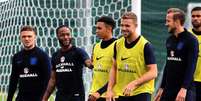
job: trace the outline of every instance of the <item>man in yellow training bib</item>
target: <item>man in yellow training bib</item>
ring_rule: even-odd
[[[121,21],[121,31],[123,35],[123,37],[117,40],[115,47],[116,55],[115,53],[113,66],[110,72],[110,78],[107,91],[107,101],[112,101],[113,97],[115,96],[119,96],[118,101],[151,101],[151,96],[154,90],[154,80],[157,76],[157,66],[156,64],[152,46],[142,35],[140,35],[136,32],[137,24],[137,17],[134,13],[130,12],[127,12],[122,16]]]
[[[106,16],[102,16],[97,20],[96,27],[96,34],[101,40],[100,42],[94,45],[93,51],[92,55],[94,68],[93,69],[93,80],[88,101],[105,101],[105,93],[107,90],[108,81],[109,77],[109,72],[112,66],[112,63],[114,55],[114,47],[115,41],[116,39],[112,37],[113,30],[115,26],[115,21],[110,17]]]
[[[197,61],[196,69],[194,75],[194,82],[196,89],[196,101],[201,101],[201,6],[199,7],[194,7],[191,11],[191,19],[193,28],[189,31],[192,33],[197,37],[199,44],[199,51]]]

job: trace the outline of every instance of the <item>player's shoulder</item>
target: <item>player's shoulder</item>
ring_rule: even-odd
[[[45,51],[38,47],[36,47],[36,51],[41,53],[45,53]]]
[[[85,49],[78,47],[74,47],[74,51],[77,53],[83,54],[81,53],[86,53]]]
[[[20,50],[20,51],[14,54],[13,57],[13,58],[22,57],[23,55],[23,50]]]
[[[124,43],[125,39],[122,35],[121,37],[120,37],[114,41],[117,43],[119,43],[123,41]]]
[[[112,43],[116,43],[118,39],[116,38],[112,38]]]
[[[93,44],[93,49],[96,47],[100,47],[102,42],[102,40],[101,40],[97,42],[94,43],[96,44]]]
[[[43,56],[47,56],[48,55],[47,52],[46,52],[42,49],[38,47],[36,47],[36,51],[39,55]]]
[[[171,42],[173,39],[174,41],[174,35],[173,34],[169,36],[168,36],[166,40],[166,43]]]
[[[191,42],[193,42],[197,41],[197,39],[195,35],[194,35],[190,32],[186,30],[186,39]]]
[[[58,56],[61,52],[60,48],[59,50],[56,50],[56,51],[52,53],[52,58]]]

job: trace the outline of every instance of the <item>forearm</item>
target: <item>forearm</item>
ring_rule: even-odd
[[[189,50],[188,54],[187,67],[185,71],[185,74],[183,83],[182,87],[184,88],[188,88],[191,83],[192,83],[193,79],[193,76],[196,68],[198,53],[198,47],[194,42],[194,46],[193,44],[191,45],[195,47],[191,47]]]
[[[43,83],[44,89],[45,87],[45,90],[48,85],[48,83],[50,79],[51,73],[51,69],[50,62],[46,62],[48,63],[42,64],[44,65],[40,67],[42,67],[41,75],[42,74]]]
[[[12,99],[16,90],[17,86],[17,82],[13,82],[11,81],[9,85],[9,91],[8,92],[7,101],[12,101]]]
[[[56,83],[55,72],[52,71],[50,80],[49,81],[47,88],[43,97],[43,99],[46,99],[47,100],[50,96],[54,90]]]
[[[51,75],[51,63],[49,57],[46,57],[42,67],[43,67],[42,71],[43,69],[43,77],[46,82],[47,85]]]
[[[131,82],[135,83],[135,84],[137,87],[147,82],[156,78],[157,76],[157,65],[155,64],[149,64],[151,65],[147,65],[148,71],[139,78]]]
[[[116,64],[116,60],[113,64],[113,65],[110,72],[109,79],[108,86],[107,90],[112,90],[112,89],[116,82],[116,73],[117,69]]]
[[[101,95],[105,92],[107,91],[108,83],[108,81],[105,85],[98,90],[96,91]]]
[[[195,68],[190,68],[186,70],[189,71],[185,73],[184,82],[183,80],[182,88],[183,88],[187,89],[191,84],[193,80],[193,76],[194,74]]]
[[[187,89],[191,84],[193,80],[193,76],[195,71],[195,66],[189,66],[186,70],[183,83],[182,86],[182,88],[186,88]]]
[[[12,99],[14,95],[17,85],[18,84],[14,84],[10,82],[9,87],[8,96],[7,97],[7,101],[12,101]]]
[[[13,69],[10,77],[9,88],[8,92],[7,101],[12,101],[12,99],[17,88],[18,80],[18,75],[16,73],[15,69]],[[14,66],[13,68],[15,68]]]
[[[166,85],[166,80],[167,70],[165,69],[167,69],[165,65],[163,72],[162,81],[160,88],[164,88]]]
[[[55,86],[55,84],[50,84],[51,80],[50,81],[48,85],[47,90],[46,89],[45,93],[43,97],[44,99],[48,99],[54,90]]]

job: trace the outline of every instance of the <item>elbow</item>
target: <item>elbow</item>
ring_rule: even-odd
[[[153,68],[152,75],[153,79],[156,79],[158,75],[157,65],[155,65],[154,70]]]
[[[153,77],[154,79],[157,78],[158,74],[157,66],[155,70],[154,69],[154,73]]]
[[[153,79],[157,78],[158,74],[157,65],[155,64],[149,65],[150,69],[149,68],[150,77]]]
[[[158,75],[158,74],[157,70],[155,74],[154,72],[153,79],[156,79]]]
[[[156,79],[158,75],[157,71],[153,71],[152,73],[151,71],[151,77],[150,75],[151,79]]]

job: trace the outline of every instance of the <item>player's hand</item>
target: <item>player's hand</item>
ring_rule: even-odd
[[[138,87],[136,86],[138,86],[136,81],[133,81],[129,83],[124,89],[123,95],[124,94],[126,96],[130,96],[131,92],[135,89]]]
[[[106,101],[115,101],[114,94],[115,93],[111,90],[110,90],[106,92]]]
[[[181,88],[177,95],[177,96],[175,101],[185,101],[187,90],[185,88]]]
[[[90,94],[88,100],[89,101],[96,101],[100,96],[101,95],[97,92]]]
[[[155,97],[154,96],[154,101],[160,101],[161,95],[162,97],[163,90],[164,89],[160,88],[159,89]]]

